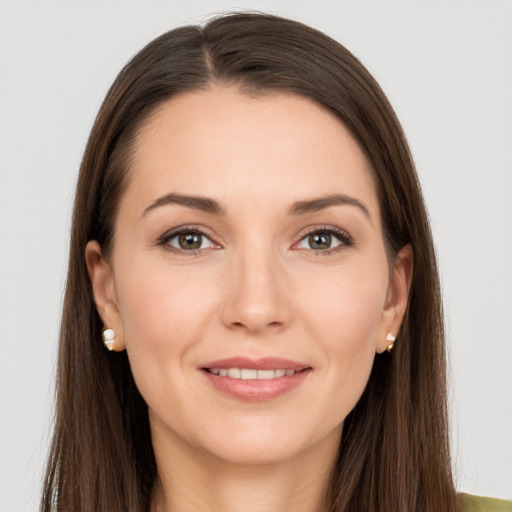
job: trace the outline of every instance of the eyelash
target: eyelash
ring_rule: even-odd
[[[202,230],[194,226],[181,226],[162,235],[157,241],[157,245],[162,247],[166,250],[179,254],[183,254],[192,256],[201,254],[204,249],[199,249],[187,250],[179,249],[168,244],[173,239],[181,235],[186,234],[195,234],[206,238],[212,242],[210,243],[215,244],[211,239],[211,237]]]
[[[354,244],[353,238],[345,231],[332,226],[320,226],[311,229],[302,235],[299,241],[293,246],[296,246],[308,237],[314,234],[324,234],[333,236],[342,243],[330,249],[318,250],[309,249],[317,256],[327,256],[333,253],[341,250]],[[156,245],[161,246],[167,250],[179,254],[184,254],[192,256],[201,254],[206,249],[197,249],[189,250],[179,249],[170,245],[169,242],[173,239],[184,234],[195,234],[207,238],[211,243],[215,245],[210,236],[200,229],[195,226],[182,226],[162,235],[157,241]]]
[[[302,242],[306,238],[314,234],[325,234],[333,236],[338,239],[341,243],[333,248],[322,250],[311,250],[315,256],[327,256],[333,253],[354,245],[354,241],[351,235],[342,229],[327,225],[325,226],[321,226],[315,227],[308,231],[303,235],[301,237],[298,243]]]

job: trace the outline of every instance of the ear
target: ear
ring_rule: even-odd
[[[85,257],[88,272],[92,287],[96,307],[105,327],[114,330],[115,334],[115,338],[113,346],[113,350],[118,351],[123,351],[125,346],[123,326],[118,308],[113,272],[109,263],[103,258],[101,248],[98,242],[94,241],[89,241],[86,246]]]
[[[397,254],[394,262],[384,309],[382,314],[376,349],[378,353],[384,352],[390,343],[385,337],[390,334],[396,337],[402,323],[407,307],[413,272],[413,254],[411,244],[407,244]]]

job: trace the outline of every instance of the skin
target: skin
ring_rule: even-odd
[[[340,442],[344,420],[363,393],[375,356],[387,348],[386,334],[398,332],[405,311],[411,278],[412,256],[409,245],[402,249],[392,263],[387,259],[376,192],[367,161],[349,132],[334,116],[307,98],[283,94],[247,96],[232,88],[216,86],[206,91],[181,94],[164,103],[145,123],[138,134],[128,188],[120,203],[111,253],[105,258],[97,242],[89,242],[85,253],[97,307],[106,327],[116,330],[115,350],[127,350],[137,385],[148,405],[159,478],[153,510],[296,511],[322,510],[323,498]],[[306,363],[312,370],[298,387],[272,400],[251,403],[222,393],[212,386],[201,369],[207,362],[233,356],[280,357]],[[226,214],[221,216],[174,203],[154,206],[156,200],[169,193],[208,197],[220,203]],[[357,200],[364,207],[341,204],[297,215],[288,215],[292,203],[339,193]],[[172,229],[183,225],[205,233],[200,251],[186,251],[176,238],[161,240]],[[317,246],[309,235],[311,229],[325,234],[328,229],[341,230],[343,236],[331,235],[331,245]]]

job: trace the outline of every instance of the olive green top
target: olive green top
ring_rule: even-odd
[[[461,494],[463,508],[464,512],[512,512],[512,501],[508,501],[481,497],[465,494]]]

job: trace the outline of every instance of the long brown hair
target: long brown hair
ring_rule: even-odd
[[[410,243],[414,253],[414,273],[408,309],[393,353],[376,356],[369,382],[358,404],[345,420],[343,437],[329,495],[330,510],[340,512],[435,512],[459,510],[451,473],[447,432],[445,349],[438,275],[430,228],[416,172],[402,128],[380,87],[360,62],[340,44],[321,33],[300,23],[264,14],[240,13],[215,18],[204,26],[188,26],[167,32],[146,46],[122,70],[109,91],[94,124],[80,168],[73,219],[69,266],[62,320],[58,368],[55,428],[46,475],[41,511],[105,512],[148,511],[157,473],[150,435],[147,407],[135,386],[126,353],[106,352],[101,341],[102,324],[95,307],[84,257],[86,242],[96,239],[107,252],[114,228],[119,200],[128,183],[131,151],[139,126],[163,101],[180,92],[207,89],[213,83],[236,85],[243,93],[256,94],[269,91],[292,93],[309,97],[335,114],[354,136],[370,161],[382,213],[382,220],[390,261],[403,245]]]

